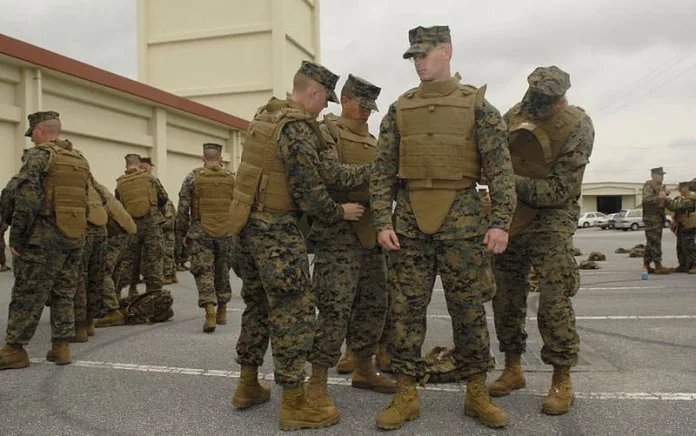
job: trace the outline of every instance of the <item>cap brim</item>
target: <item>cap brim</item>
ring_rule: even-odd
[[[340,103],[339,102],[338,98],[334,90],[329,90],[328,101],[336,103]]]
[[[30,126],[26,132],[24,136],[27,137],[31,137],[32,135],[33,129],[34,128]]]
[[[375,100],[363,100],[361,103],[361,107],[375,111],[379,111],[377,106]]]
[[[415,55],[423,54],[427,54],[429,50],[430,47],[423,44],[414,44],[403,54],[403,58],[406,59],[412,58]]]

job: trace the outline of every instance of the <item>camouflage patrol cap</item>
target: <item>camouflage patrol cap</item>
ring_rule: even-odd
[[[29,127],[25,134],[26,137],[31,137],[33,131],[37,124],[44,121],[51,120],[59,120],[59,113],[52,111],[40,111],[28,115]]]
[[[219,152],[221,152],[223,147],[222,146],[221,144],[213,143],[205,143],[204,142],[203,147],[204,150],[209,149],[214,149],[218,151]]]
[[[678,187],[680,188],[684,188],[689,186],[690,184],[690,182],[688,181],[682,181],[681,183],[680,181]]]
[[[125,158],[126,164],[140,163],[142,159],[140,155],[134,153],[130,153],[125,155]]]
[[[378,111],[378,108],[376,104],[376,100],[380,94],[381,88],[359,77],[349,74],[348,78],[342,89],[342,93],[347,92],[353,95],[362,107],[372,110]]]
[[[409,42],[411,45],[409,49],[403,54],[403,59],[409,59],[415,55],[427,53],[438,45],[444,43],[451,43],[450,29],[449,26],[434,26],[426,28],[421,26],[409,30]]]
[[[663,167],[657,167],[651,169],[651,173],[658,174],[662,175],[667,174],[663,169]]]
[[[339,78],[339,76],[322,66],[309,61],[303,61],[298,71],[298,73],[306,76],[324,86],[328,92],[328,100],[332,102],[338,103],[339,101],[335,92],[335,87]]]
[[[154,166],[150,157],[140,157],[140,163],[144,163],[150,165],[150,166]]]
[[[533,92],[542,94],[553,97],[562,97],[571,86],[570,75],[554,65],[549,67],[537,67],[528,77],[528,81],[529,87]]]

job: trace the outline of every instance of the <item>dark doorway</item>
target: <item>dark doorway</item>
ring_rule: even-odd
[[[622,196],[597,196],[597,210],[605,214],[616,213],[621,211],[622,201]]]

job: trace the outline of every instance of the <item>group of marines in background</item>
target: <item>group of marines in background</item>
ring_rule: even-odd
[[[126,155],[127,172],[118,179],[115,197],[95,181],[82,154],[58,136],[61,127],[55,112],[33,114],[28,132],[36,146],[27,152],[17,184],[9,240],[17,263],[7,334],[0,369],[28,366],[25,346],[35,331],[44,304],[50,300],[53,343],[48,360],[70,363],[68,342],[80,332],[81,322],[72,305],[75,288],[85,287],[88,295],[101,295],[76,274],[80,261],[89,277],[90,244],[114,244],[113,268],[120,262],[125,283],[133,285],[139,265],[148,294],[161,291],[164,279],[174,282],[174,268],[183,266],[183,254],[163,270],[163,247],[187,249],[205,317],[204,332],[227,322],[231,268],[242,280],[241,296],[245,304],[236,351],[241,374],[231,403],[241,410],[269,401],[271,390],[259,382],[259,368],[271,343],[275,383],[282,387],[280,429],[324,428],[340,421],[340,414],[328,389],[328,370],[338,364],[340,372],[352,372],[352,387],[394,394],[391,403],[375,418],[378,429],[398,429],[421,414],[416,384],[428,381],[421,349],[425,338],[428,308],[436,277],[440,275],[452,324],[454,344],[452,355],[467,382],[463,411],[489,427],[507,426],[510,417],[490,399],[526,386],[521,361],[527,338],[525,323],[531,270],[535,273],[539,296],[538,325],[544,344],[540,357],[555,370],[541,411],[551,415],[567,413],[575,399],[569,371],[577,362],[579,342],[571,299],[579,290],[579,273],[572,249],[583,176],[595,142],[592,122],[582,109],[567,103],[570,76],[556,66],[536,68],[528,77],[528,89],[521,101],[503,115],[484,98],[486,89],[465,85],[450,70],[452,47],[449,26],[419,27],[409,30],[409,48],[402,57],[413,60],[421,83],[398,98],[383,118],[378,138],[370,134],[367,123],[382,89],[350,73],[338,97],[334,90],[339,77],[321,65],[302,61],[287,100],[273,98],[257,111],[248,129],[237,174],[224,169],[220,144],[203,144],[203,166],[190,172],[182,183],[176,215],[164,189],[138,155]],[[121,287],[108,282],[114,270],[107,270],[102,291],[104,316],[93,323],[98,327],[124,324],[114,296]],[[484,304],[492,300],[499,347],[505,354],[505,370],[489,384],[486,376],[494,367]],[[326,115],[321,123],[316,118],[330,101],[341,104],[341,116]],[[307,236],[301,232],[297,222],[303,213],[314,218]],[[105,207],[100,236],[93,235],[95,211]],[[314,270],[311,276],[305,236],[314,244]],[[372,359],[377,352],[379,369],[395,373],[396,382],[378,374]],[[89,303],[84,325],[89,336],[94,312]],[[488,195],[480,196],[476,183],[488,185]],[[176,243],[164,242],[163,231],[173,235]],[[46,283],[46,270],[61,276]],[[305,363],[311,362],[311,375],[306,382]],[[131,222],[116,211],[121,204]],[[37,223],[29,227],[21,223],[26,217]],[[339,364],[344,340],[347,350]]]

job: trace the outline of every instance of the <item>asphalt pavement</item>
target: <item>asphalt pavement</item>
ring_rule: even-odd
[[[541,414],[540,407],[551,378],[551,368],[539,362],[541,339],[536,328],[536,294],[529,297],[528,350],[524,357],[528,387],[496,401],[510,414],[511,424],[503,430],[490,430],[463,414],[464,384],[430,384],[420,389],[421,417],[392,434],[417,435],[464,434],[561,435],[696,435],[696,275],[673,274],[641,280],[641,260],[614,253],[618,247],[629,248],[644,241],[644,233],[580,228],[575,236],[575,245],[583,251],[582,261],[593,250],[607,255],[599,270],[582,271],[582,286],[574,302],[582,344],[579,365],[574,369],[573,380],[578,399],[570,413],[555,418]],[[228,326],[219,326],[214,334],[202,333],[204,314],[196,305],[197,295],[193,279],[189,272],[178,273],[180,284],[170,286],[175,297],[175,316],[171,321],[156,325],[126,326],[101,329],[85,344],[72,344],[73,364],[60,367],[43,360],[50,344],[50,321],[45,310],[34,339],[27,348],[33,364],[27,369],[0,371],[0,436],[30,435],[281,435],[277,424],[281,390],[274,385],[270,402],[247,411],[235,411],[230,402],[238,380],[239,367],[234,360],[243,303],[239,295],[240,281],[234,278]],[[331,372],[330,390],[343,417],[339,424],[328,429],[294,433],[322,435],[376,434],[375,415],[389,403],[391,396],[350,388],[350,378]],[[430,307],[425,352],[436,345],[452,345],[452,333],[441,285],[438,280]],[[12,273],[0,273],[0,325],[6,326],[12,282]],[[664,265],[676,267],[675,236],[666,230],[663,238]],[[497,376],[503,363],[490,318],[492,345],[498,368],[491,377]],[[262,371],[272,386],[272,359],[269,351]]]

